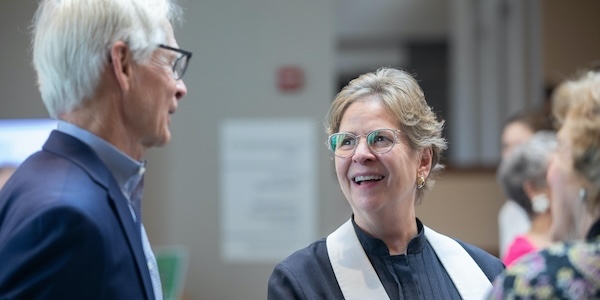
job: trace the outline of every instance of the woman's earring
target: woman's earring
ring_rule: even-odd
[[[417,188],[419,189],[423,188],[423,187],[425,184],[425,178],[421,175],[419,175],[417,179]]]
[[[587,197],[587,190],[583,187],[579,189],[579,199],[581,202],[585,202]]]
[[[539,214],[544,213],[548,210],[549,206],[549,201],[548,197],[544,194],[540,194],[535,196],[531,199],[532,203],[532,211]]]

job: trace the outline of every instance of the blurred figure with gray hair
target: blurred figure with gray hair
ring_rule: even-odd
[[[502,161],[498,169],[497,178],[509,200],[518,204],[527,214],[531,222],[530,229],[525,233],[517,236],[509,246],[507,252],[502,259],[504,264],[508,266],[523,255],[548,246],[552,241],[550,235],[550,228],[552,219],[550,209],[550,191],[546,179],[546,173],[552,156],[557,146],[555,133],[550,131],[540,131],[524,142],[516,146]]]
[[[502,160],[517,146],[532,137],[536,132],[544,130],[554,130],[550,118],[542,110],[532,110],[517,113],[508,118],[503,125],[501,136],[501,143],[502,147],[501,156]],[[531,221],[526,211],[514,201],[507,199],[503,204],[498,214],[499,242],[499,257],[505,257],[510,245],[516,237],[525,233],[531,228]]]

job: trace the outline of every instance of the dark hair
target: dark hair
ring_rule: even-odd
[[[552,119],[548,113],[542,110],[526,110],[528,111],[519,112],[512,115],[504,122],[503,127],[504,128],[508,125],[514,123],[523,123],[534,132],[542,131],[546,130],[550,131],[554,131],[555,129],[552,122]]]

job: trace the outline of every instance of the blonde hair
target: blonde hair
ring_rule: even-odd
[[[434,184],[434,178],[445,167],[439,163],[442,153],[447,147],[447,142],[442,136],[444,121],[440,121],[425,100],[424,94],[417,82],[411,75],[404,71],[391,68],[380,68],[376,72],[366,73],[353,80],[338,93],[331,105],[326,118],[325,127],[328,135],[338,132],[341,120],[347,108],[353,103],[373,99],[381,102],[397,121],[401,130],[408,138],[411,148],[417,150],[432,148],[432,160],[431,171],[424,187],[417,190],[416,202],[419,203],[423,196],[425,191],[430,190]]]
[[[590,184],[587,188],[588,192],[587,204],[592,211],[600,207],[600,72],[589,72],[577,80],[571,83],[573,97],[566,110],[564,128],[569,134],[572,150],[573,167],[576,172]]]

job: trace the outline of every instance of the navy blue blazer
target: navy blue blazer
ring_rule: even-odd
[[[135,225],[127,201],[109,170],[91,148],[76,138],[54,130],[40,152],[34,154],[22,163],[0,192],[0,299],[154,299],[151,280],[142,246],[140,231]]]

